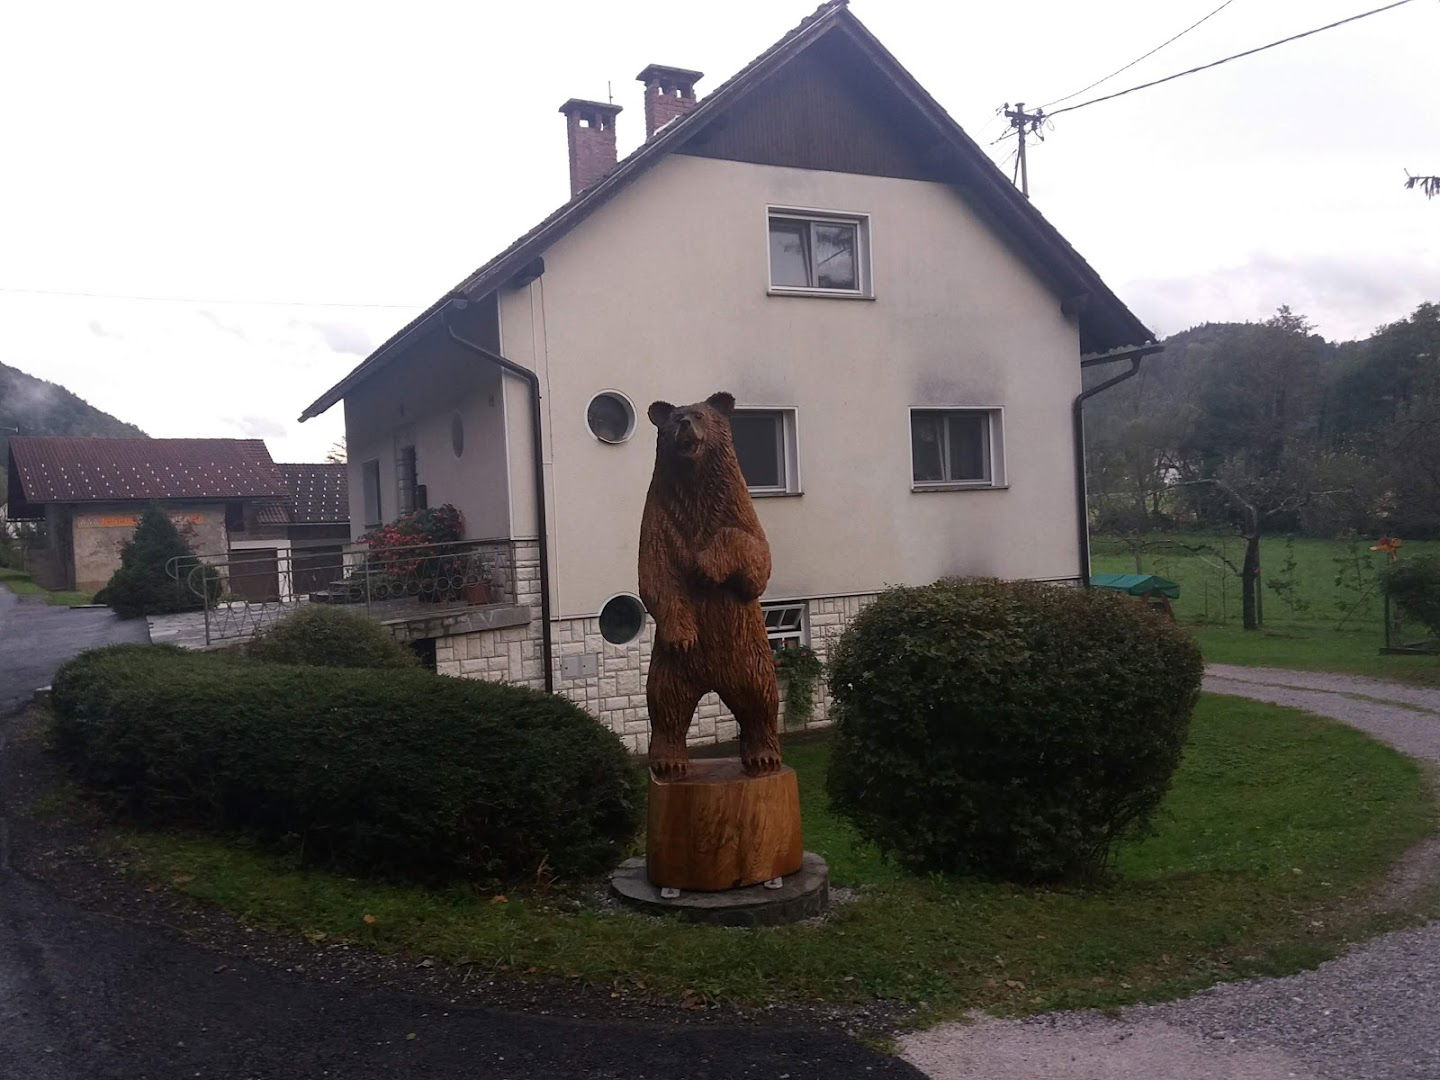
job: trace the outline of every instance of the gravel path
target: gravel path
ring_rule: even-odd
[[[983,1019],[971,1024],[950,1024],[901,1039],[902,1056],[936,1080],[1141,1080],[1289,1080],[1440,1080],[1440,922],[1382,936],[1312,970],[1290,977],[1222,985],[1177,1002],[1123,1009],[1114,1020],[1094,1011],[1050,1014],[1018,1021]],[[1440,690],[1402,686],[1361,677],[1211,664],[1204,689],[1303,709],[1348,723],[1416,757],[1440,764]],[[1434,861],[1419,861],[1433,873]]]

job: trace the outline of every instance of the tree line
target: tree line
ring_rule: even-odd
[[[1260,537],[1267,531],[1320,537],[1391,534],[1415,539],[1440,537],[1440,305],[1426,301],[1404,319],[1382,326],[1364,340],[1336,343],[1319,336],[1303,316],[1283,307],[1262,323],[1205,323],[1165,339],[1166,352],[1147,359],[1138,374],[1087,404],[1087,462],[1094,530],[1139,539],[1159,531],[1233,529],[1247,539],[1244,562],[1234,570],[1242,580],[1246,626],[1253,626]],[[1106,373],[1095,369],[1086,376],[1097,381]]]

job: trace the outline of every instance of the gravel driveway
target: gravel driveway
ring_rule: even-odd
[[[1177,1002],[1126,1008],[1114,1020],[1095,1012],[1056,1013],[1015,1021],[984,1019],[972,1024],[950,1024],[902,1039],[903,1057],[937,1080],[1073,1080],[1281,1080],[1413,1080],[1440,1079],[1440,922],[1423,927],[1384,935],[1310,971],[1290,977],[1222,985]],[[1348,723],[1416,757],[1440,764],[1440,690],[1408,687],[1360,677],[1211,664],[1204,689],[1299,708]]]

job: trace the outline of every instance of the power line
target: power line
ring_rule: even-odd
[[[227,299],[106,293],[47,289],[0,287],[0,293],[81,298],[210,305],[229,305],[308,308],[320,307],[369,309],[415,310],[423,308],[425,304],[393,304]]]
[[[1144,54],[1113,72],[1072,93],[1044,104],[1041,108],[1043,109],[1078,96],[1111,79],[1160,51],[1198,27],[1231,4],[1234,0],[1225,0],[1220,5],[1198,20]]]
[[[1202,65],[1120,91],[1060,109],[1046,115],[1055,116],[1119,97],[1205,70],[1334,28],[1408,4],[1412,0],[1395,0],[1395,2],[1251,49]]]

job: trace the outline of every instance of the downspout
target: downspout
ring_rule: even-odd
[[[1081,360],[1081,368],[1125,360],[1130,360],[1130,369],[1095,386],[1081,391],[1075,398],[1072,405],[1072,424],[1074,441],[1080,578],[1084,588],[1090,588],[1091,569],[1088,518],[1088,496],[1086,472],[1083,405],[1086,400],[1137,374],[1143,357],[1163,351],[1164,345],[1154,344],[1100,355]]]
[[[532,436],[532,451],[538,535],[539,580],[544,683],[546,692],[554,693],[550,588],[550,568],[543,454],[543,444],[540,382],[537,373],[479,345],[458,334],[450,322],[447,308],[441,310],[441,317],[450,339],[459,346],[497,365],[503,370],[521,378],[527,383],[530,393]],[[450,300],[455,310],[464,310],[470,301],[457,295]]]

